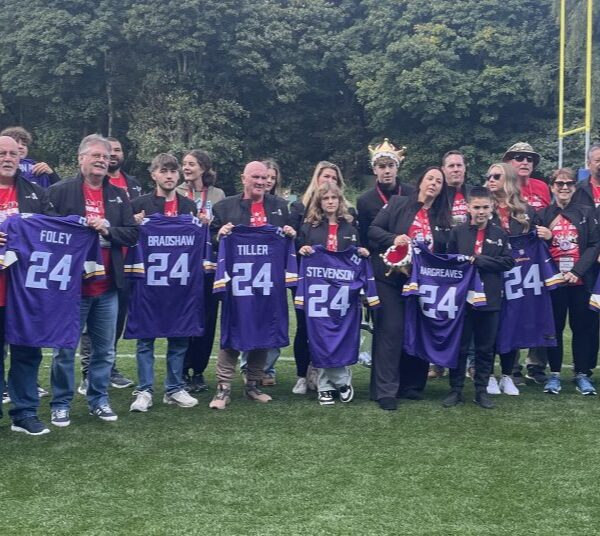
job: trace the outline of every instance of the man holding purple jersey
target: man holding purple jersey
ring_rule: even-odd
[[[259,227],[268,224],[281,227],[286,236],[294,238],[297,232],[289,225],[289,214],[286,200],[266,193],[268,170],[262,162],[254,161],[246,165],[241,177],[243,188],[243,193],[222,200],[214,206],[214,218],[210,227],[216,243],[229,234],[236,225]],[[240,349],[232,348],[220,348],[217,360],[217,392],[209,406],[214,409],[225,409],[230,402],[232,382]],[[247,365],[247,382],[245,388],[246,396],[251,400],[267,404],[272,398],[258,389],[263,373],[268,348],[249,350]]]

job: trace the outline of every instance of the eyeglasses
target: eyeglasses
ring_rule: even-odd
[[[534,160],[533,156],[529,155],[522,154],[518,154],[513,156],[513,159],[517,161],[517,162],[521,162],[525,160],[530,163]]]
[[[577,182],[571,181],[558,181],[558,180],[553,183],[558,189],[561,189],[565,187],[570,188],[575,186]]]
[[[502,178],[502,174],[500,173],[495,173],[487,175],[486,179],[489,180],[491,180],[492,179],[497,181],[501,179]]]
[[[91,158],[95,160],[101,160],[108,161],[110,160],[110,156],[109,154],[95,153],[83,153],[86,154]]]

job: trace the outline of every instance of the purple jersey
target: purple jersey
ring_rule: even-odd
[[[80,309],[82,277],[88,279],[104,276],[98,233],[86,226],[85,219],[79,216],[51,217],[40,215],[16,215],[8,218],[0,227],[0,231],[7,233],[9,242],[0,249],[0,264],[2,268],[12,265],[9,271],[6,323],[6,341],[11,344],[35,347],[76,348],[80,335]]]
[[[482,284],[476,269],[467,256],[461,255],[437,255],[432,253],[425,247],[413,247],[412,269],[410,278],[404,286],[403,295],[408,297],[405,313],[405,331],[404,350],[409,354],[444,367],[455,368],[458,360],[464,317],[468,302],[476,307],[486,306],[486,302]]]
[[[533,233],[509,237],[512,255],[515,261],[514,268],[504,273],[504,295],[496,344],[496,351],[502,354],[517,349],[556,346],[555,327],[550,292],[564,281],[551,258],[546,244]]]
[[[154,213],[140,224],[138,245],[129,249],[125,265],[125,273],[133,279],[129,304],[127,324],[124,337],[128,339],[199,336],[204,334],[203,308],[204,271],[214,269],[208,226],[202,225],[198,219],[189,215],[170,217]]]
[[[360,342],[360,326],[362,309],[361,292],[365,293],[369,306],[374,307],[380,305],[369,260],[359,257],[356,246],[340,252],[332,252],[321,246],[313,246],[314,253],[301,259],[300,276],[295,299],[296,308],[305,310],[310,353],[313,366],[320,368],[329,368],[351,365],[357,362]]]
[[[243,351],[278,348],[288,346],[288,311],[286,287],[297,285],[297,265],[293,240],[285,236],[280,228],[269,225],[253,227],[239,225],[234,227],[231,234],[221,238],[214,287],[214,293],[224,292],[221,320],[221,347]]]

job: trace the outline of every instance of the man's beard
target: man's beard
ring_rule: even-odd
[[[121,166],[122,162],[123,161],[120,161],[115,164],[108,163],[108,172],[110,173],[114,173],[114,172],[119,170]]]

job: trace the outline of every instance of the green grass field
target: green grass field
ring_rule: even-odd
[[[76,394],[70,427],[36,438],[10,432],[7,417],[0,422],[0,455],[3,462],[0,484],[0,535],[57,534],[145,534],[308,535],[383,534],[458,535],[571,534],[600,532],[597,491],[600,470],[596,461],[598,399],[581,397],[567,381],[559,397],[544,395],[539,386],[526,386],[519,397],[496,397],[497,409],[487,412],[470,403],[448,410],[439,405],[447,390],[446,378],[429,382],[426,401],[403,403],[397,412],[384,412],[368,400],[368,369],[355,366],[356,399],[351,404],[320,408],[313,393],[304,397],[290,394],[296,373],[287,348],[278,367],[278,385],[270,390],[276,400],[264,406],[243,399],[241,379],[235,382],[232,405],[222,413],[207,408],[214,386],[214,359],[207,372],[212,391],[200,395],[200,405],[192,410],[163,405],[161,389],[156,390],[153,409],[147,414],[130,414],[131,390],[111,390],[111,400],[120,420],[107,424],[88,416],[84,398]],[[120,369],[135,378],[134,345],[130,342],[120,344]],[[42,384],[48,386],[49,358],[45,358],[41,374]],[[43,400],[40,416],[49,422],[48,398]],[[164,376],[164,359],[156,360],[159,382]],[[471,399],[472,385],[468,385],[466,395]]]

